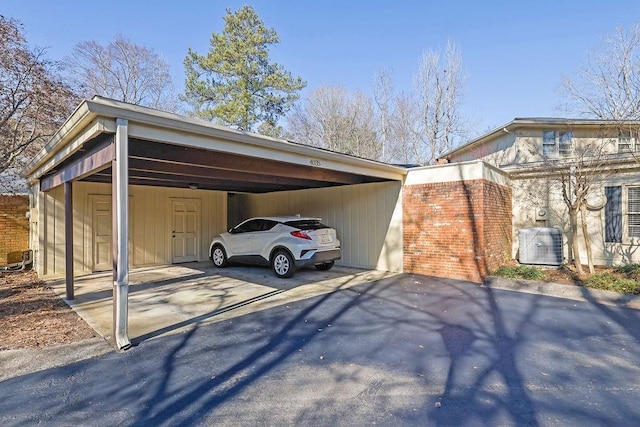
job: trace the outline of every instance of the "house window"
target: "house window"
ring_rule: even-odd
[[[620,131],[618,138],[618,153],[626,153],[636,151],[640,148],[637,143],[635,138],[632,135],[630,131]]]
[[[543,156],[549,158],[567,157],[571,155],[573,150],[573,135],[571,131],[562,131],[558,132],[554,131],[543,131]]]
[[[605,207],[605,242],[618,243],[622,243],[622,187],[618,186],[613,187],[605,187],[606,204]]]
[[[633,238],[640,238],[640,187],[629,187],[627,195],[627,221],[628,237]]]
[[[564,131],[558,133],[558,139],[559,153],[561,157],[571,156],[573,147],[572,144],[573,135],[571,131]]]
[[[556,157],[555,144],[555,139],[556,135],[555,131],[543,131],[543,157]]]

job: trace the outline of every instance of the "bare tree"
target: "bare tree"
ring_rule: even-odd
[[[419,159],[420,163],[431,164],[444,153],[450,150],[461,142],[467,133],[466,124],[462,117],[460,109],[463,96],[463,88],[466,82],[466,78],[462,66],[462,57],[459,49],[455,43],[449,41],[443,51],[439,52],[430,50],[423,55],[418,72],[414,79],[414,84],[417,96],[420,119],[420,132],[422,136]]]
[[[454,43],[448,42],[443,51],[428,51],[422,57],[418,71],[414,78],[414,93],[404,93],[396,94],[391,73],[384,70],[379,71],[374,81],[374,97],[378,111],[379,132],[383,147],[383,159],[390,162],[422,164],[433,164],[437,158],[460,143],[467,134],[467,125],[461,114],[462,92],[466,79],[462,67],[462,59],[460,51]]]
[[[311,145],[361,157],[373,159],[379,159],[381,154],[381,144],[376,130],[374,109],[371,99],[362,93],[358,92],[349,93],[345,88],[337,86],[321,87],[314,90],[307,96],[302,105],[298,105],[288,119],[288,134],[289,138]]]
[[[387,162],[393,161],[393,156],[391,147],[394,143],[393,129],[395,120],[394,115],[394,84],[391,70],[380,69],[375,77],[373,89],[374,95],[374,100],[378,109],[379,134],[381,146],[380,160]]]
[[[593,118],[621,121],[636,120],[640,119],[640,24],[636,23],[628,28],[618,27],[613,35],[605,36],[601,46],[589,52],[585,64],[576,74],[575,78],[564,77],[561,89],[567,99],[563,109],[571,113]]]
[[[134,43],[123,35],[118,34],[106,46],[94,41],[85,41],[76,45],[67,61],[67,69],[72,83],[82,96],[89,98],[95,94],[130,103],[168,111],[177,111],[179,102],[175,94],[170,72],[169,64],[157,53],[151,49]]]
[[[541,152],[539,142],[523,140],[520,145],[528,154],[542,159],[537,165],[519,172],[527,178],[519,181],[518,188],[525,196],[527,207],[536,209],[541,206],[548,206],[552,211],[556,221],[562,225],[567,234],[568,254],[578,274],[584,274],[579,244],[580,234],[582,234],[589,272],[594,273],[594,266],[588,216],[590,210],[597,211],[604,208],[604,194],[603,181],[617,171],[610,161],[622,159],[615,151],[617,126],[601,127],[593,137],[573,138],[573,128],[568,124],[564,129],[544,132],[550,135],[550,139],[543,141]],[[601,201],[594,205],[590,200],[595,199]]]
[[[0,15],[0,173],[19,168],[42,147],[43,143],[51,136],[71,112],[76,100],[71,90],[59,77],[57,64],[47,59],[43,49],[31,48],[26,41],[22,24],[15,20]]]

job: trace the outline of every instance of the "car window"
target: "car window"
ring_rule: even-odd
[[[269,220],[262,220],[261,231],[268,231],[270,230],[278,224],[278,222],[277,221]]]
[[[314,230],[326,228],[331,228],[316,220],[291,220],[284,223],[289,226],[298,228],[302,230]]]
[[[245,232],[259,231],[260,225],[260,221],[262,220],[251,220],[240,224],[234,228],[232,229],[231,234],[247,233]]]
[[[279,223],[277,221],[262,219],[253,219],[240,224],[231,230],[231,234],[237,234],[249,232],[268,231],[270,230]]]

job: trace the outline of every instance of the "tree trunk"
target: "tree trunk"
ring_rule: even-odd
[[[579,251],[577,232],[577,218],[578,214],[577,209],[572,207],[569,212],[570,220],[570,243],[573,254],[573,259],[574,265],[578,274],[582,275],[584,272],[582,268]]]
[[[584,202],[580,208],[582,231],[583,237],[585,244],[587,255],[587,259],[589,271],[590,275],[595,273],[594,263],[593,265],[592,248],[588,230],[586,206]]]

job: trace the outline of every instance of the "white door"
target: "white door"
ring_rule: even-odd
[[[108,271],[113,269],[112,237],[112,199],[110,195],[89,195],[89,202],[91,206],[92,217],[91,232],[91,253],[92,258],[91,263],[93,272]],[[130,260],[129,264],[131,267],[133,261],[132,254],[131,237],[133,234],[132,198],[130,195],[129,202],[129,248]]]
[[[92,220],[93,237],[92,242],[93,255],[92,260],[92,271],[96,272],[99,271],[112,270],[113,266],[112,241],[112,237],[111,232],[112,228],[111,205],[111,196],[94,196],[92,202],[92,211],[93,215]]]
[[[171,199],[171,224],[172,228],[171,233],[172,245],[172,263],[177,263],[195,261],[199,259],[200,200],[190,199]]]

